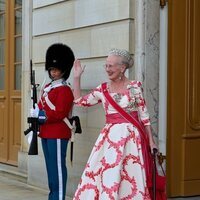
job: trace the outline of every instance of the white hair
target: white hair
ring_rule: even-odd
[[[128,51],[123,49],[120,49],[114,48],[110,50],[108,54],[108,56],[110,55],[114,55],[122,57],[123,61],[122,61],[125,65],[126,63],[127,68],[129,68],[133,66],[134,62],[132,57]]]

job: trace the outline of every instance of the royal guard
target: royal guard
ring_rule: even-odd
[[[73,66],[74,60],[74,55],[72,49],[68,46],[61,43],[57,43],[50,46],[47,50],[46,55],[45,68],[51,80],[51,82],[46,85],[42,91],[41,96],[39,102],[35,105],[35,109],[31,109],[31,117],[35,117],[38,118],[40,125],[40,129],[39,136],[41,140],[42,147],[45,159],[48,181],[49,191],[50,189],[48,200],[64,200],[66,193],[67,176],[66,157],[68,143],[71,137],[71,128],[66,122],[69,116],[72,109],[74,97],[71,89],[67,81],[70,75],[71,70]]]

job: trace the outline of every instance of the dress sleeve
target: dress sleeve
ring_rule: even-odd
[[[80,106],[89,107],[97,104],[102,102],[101,99],[101,88],[99,85],[98,87],[94,89],[89,93],[88,94],[81,97],[75,100],[74,99],[74,104],[78,106]]]
[[[141,120],[144,125],[144,126],[149,125],[150,125],[150,119],[146,104],[145,100],[143,96],[143,90],[141,82],[137,81],[138,82],[135,82],[132,86],[131,92],[132,91],[135,98],[137,108],[138,112],[139,115]]]

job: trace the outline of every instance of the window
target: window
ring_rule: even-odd
[[[4,0],[0,0],[0,91],[5,89],[6,84],[8,78],[12,77],[12,86],[9,88],[14,90],[19,91],[21,90],[21,86],[22,64],[22,0],[8,1]]]
[[[22,0],[15,0],[15,6],[14,10],[15,16],[15,28],[14,37],[15,49],[14,64],[15,82],[14,89],[17,90],[21,90],[21,86],[22,68]]]

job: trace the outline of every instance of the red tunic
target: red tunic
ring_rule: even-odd
[[[48,98],[55,107],[55,110],[52,110],[47,103],[43,95],[38,105],[40,109],[42,109],[45,111],[47,119],[45,123],[41,125],[40,126],[40,132],[39,136],[42,138],[49,138],[53,139],[57,138],[62,139],[69,139],[71,136],[71,132],[69,128],[63,120],[66,117],[68,117],[70,112],[71,112],[74,98],[70,87],[66,85],[61,85],[61,86],[51,89],[47,94]],[[50,86],[48,84],[46,87]]]

